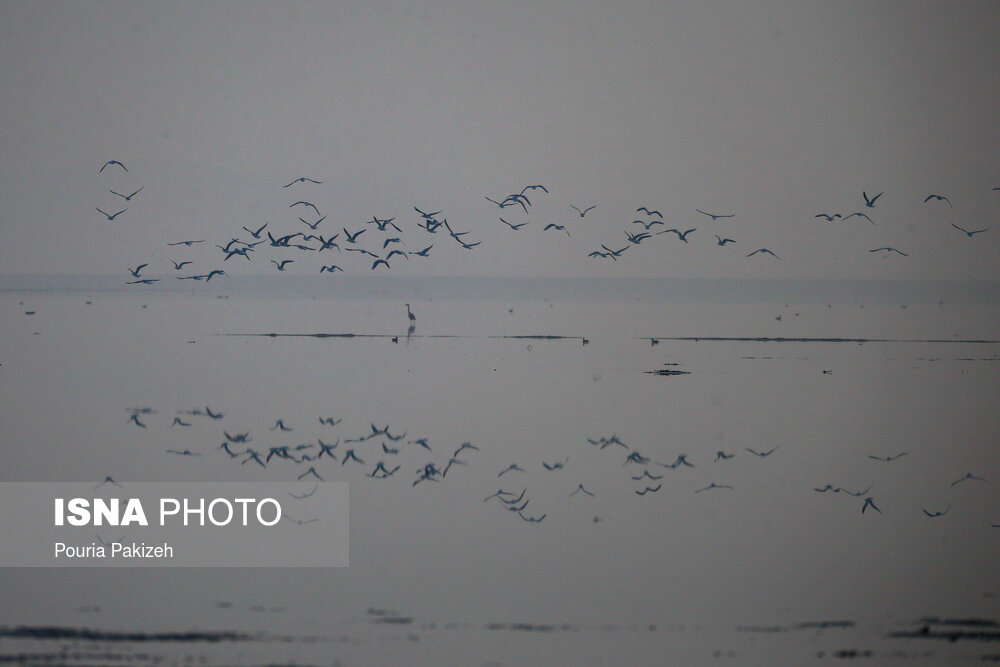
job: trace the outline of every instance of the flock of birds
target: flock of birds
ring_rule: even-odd
[[[211,242],[206,239],[186,239],[166,243],[177,251],[165,273],[175,272],[175,279],[210,282],[213,277],[227,275],[227,268],[237,264],[268,261],[278,273],[311,262],[311,271],[332,274],[358,270],[385,272],[402,262],[425,260],[444,243],[467,250],[476,249],[483,241],[470,236],[474,231],[448,220],[441,210],[426,210],[415,205],[408,219],[374,216],[364,221],[334,221],[311,200],[308,189],[324,185],[322,180],[301,176],[279,186],[288,193],[289,220],[282,223],[267,221],[244,225],[227,239],[214,243],[219,253],[211,267],[178,253],[197,245]],[[616,262],[637,251],[633,249],[662,235],[688,245],[700,226],[669,226],[660,210],[641,205],[618,239],[610,239],[586,254],[591,258]],[[572,236],[570,218],[584,219],[597,208],[597,204],[568,204],[567,219],[540,224],[529,219],[533,199],[550,195],[546,185],[533,184],[500,198],[483,195],[488,204],[496,208],[497,223],[518,234],[533,224],[541,227],[541,234]],[[854,219],[876,225],[872,217],[885,193],[869,194],[864,190],[854,212],[816,212],[814,218],[826,222],[845,222]],[[107,222],[117,222],[144,187],[116,185],[107,189],[123,206],[119,209],[95,207]],[[130,284],[152,286],[163,278],[147,276],[142,273],[150,267],[150,260],[129,267]],[[717,224],[713,224],[714,245],[721,247],[740,246],[740,242]],[[700,216],[709,224],[736,218],[735,212],[711,212],[697,207],[691,215]],[[782,257],[772,248],[744,246],[746,258],[766,257],[779,262]],[[894,245],[869,248],[870,253],[908,257],[911,253]],[[932,193],[923,198],[924,205],[953,207],[948,196]],[[971,229],[949,222],[956,231],[971,238],[989,231],[989,227]],[[127,174],[127,167],[119,160],[109,160],[100,169],[100,173],[112,170]]]
[[[442,211],[413,207],[413,219],[405,222],[394,217],[377,217],[354,223],[334,222],[309,198],[307,189],[323,185],[321,180],[301,176],[281,185],[294,221],[291,227],[267,222],[245,226],[226,242],[214,244],[219,251],[216,267],[200,267],[179,253],[208,240],[188,239],[166,243],[179,254],[170,260],[177,280],[208,281],[227,272],[219,267],[268,260],[279,273],[317,256],[320,273],[333,274],[358,267],[387,272],[400,262],[427,260],[436,246],[447,243],[471,252],[483,242],[470,236],[473,232],[449,221]],[[218,452],[243,466],[292,467],[297,481],[324,481],[331,475],[326,466],[335,464],[337,471],[355,467],[377,481],[410,474],[412,486],[444,483],[451,471],[468,465],[481,450],[468,441],[451,447],[432,446],[426,437],[417,438],[372,423],[367,431],[349,436],[317,436],[311,442],[279,443],[274,439],[293,430],[280,418],[272,427],[268,444],[260,445],[248,431],[231,433],[223,428]],[[623,230],[624,241],[609,240],[588,253],[591,258],[618,262],[661,235],[687,245],[700,226],[668,226],[660,210],[643,205],[636,208],[634,218]],[[534,466],[513,462],[496,472],[503,484],[483,498],[531,523],[543,522],[548,512],[527,509],[532,499],[525,484],[514,481],[533,474],[568,474],[569,456],[557,461],[540,461]],[[666,471],[702,467],[681,453],[672,461],[655,461],[613,436],[588,441],[594,448],[621,453],[621,467],[628,471],[635,495],[646,496],[661,491]],[[497,222],[517,234],[529,226],[533,201],[551,194],[545,185],[533,184],[501,197],[483,196],[497,211]],[[815,219],[831,223],[856,219],[875,226],[874,215],[885,193],[863,191],[855,211],[815,213]],[[122,208],[96,207],[108,222],[118,222],[145,187],[118,184],[107,190],[121,201]],[[853,490],[827,483],[813,489],[818,493],[840,494],[861,499],[860,513],[883,512],[868,489]],[[177,413],[169,427],[191,428],[193,419],[221,420],[224,416],[208,408]],[[131,284],[152,285],[163,279],[144,276],[149,261],[128,268]],[[711,480],[694,490],[695,494],[733,492],[734,485]],[[569,220],[544,224],[540,233],[572,236]],[[709,224],[737,217],[735,213],[694,209]],[[147,429],[151,408],[134,409],[129,419],[134,426]],[[782,258],[770,248],[749,246],[744,257],[762,256],[779,262]],[[934,192],[923,197],[923,205],[953,207],[949,197]],[[568,204],[575,218],[584,219],[597,209],[597,204]],[[713,224],[714,244],[720,247],[740,245],[731,237]],[[596,494],[578,479],[566,497],[592,497]],[[736,457],[739,452],[718,451],[709,464],[718,466]],[[122,161],[108,160],[99,171],[129,173]],[[910,253],[893,246],[880,246],[867,251],[908,257]],[[198,458],[208,453],[172,447],[165,454]],[[970,238],[988,232],[990,228],[968,229],[951,222],[953,228]],[[950,486],[987,481],[971,472],[952,482]],[[928,518],[941,518],[948,514],[949,508],[921,508]],[[746,452],[755,459],[767,459],[778,447],[761,451],[747,447]],[[341,419],[319,417],[320,426],[332,433]],[[868,457],[890,465],[903,454]],[[410,335],[417,319],[407,303]]]
[[[539,507],[531,490],[545,484],[548,501],[562,493],[569,503],[610,493],[608,478],[593,465],[594,457],[571,451],[553,461],[540,457],[533,461],[502,462],[488,446],[466,442],[448,444],[408,429],[370,423],[365,427],[347,432],[342,417],[321,415],[301,426],[279,417],[269,426],[260,426],[259,433],[224,426],[225,413],[208,407],[176,411],[169,424],[152,407],[129,408],[128,423],[137,428],[175,429],[180,439],[182,430],[194,428],[195,441],[202,442],[213,437],[204,433],[205,424],[216,425],[216,446],[201,450],[178,446],[164,449],[164,455],[199,458],[211,455],[242,467],[282,471],[289,481],[308,483],[348,481],[360,475],[382,483],[401,479],[411,487],[456,484],[465,489],[479,489],[484,503],[490,503],[528,523],[542,523],[550,512]],[[696,475],[684,487],[693,494],[739,493],[738,475],[748,466],[737,459],[763,464],[780,454],[780,446],[761,448],[746,447],[693,456],[684,452],[663,456],[646,455],[614,434],[589,439],[580,448],[600,452],[599,465],[621,471],[621,484],[637,496],[652,496],[685,475]],[[858,499],[860,514],[883,512],[876,501],[871,482],[866,488],[849,488],[829,482],[812,487],[812,492]],[[909,453],[904,451],[888,455],[868,455],[870,475],[877,478],[880,467],[894,465]],[[969,471],[953,480],[942,480],[943,490],[988,483],[987,479]],[[952,506],[919,508],[928,519],[939,519],[948,515]],[[315,522],[316,517],[285,516],[287,520],[302,525]],[[579,467],[571,463],[583,458],[590,460]],[[316,489],[309,492],[290,496],[305,499]],[[109,476],[99,486],[117,483]],[[604,520],[596,514],[593,523]],[[957,503],[968,497],[960,494]],[[467,472],[474,465],[476,474]]]

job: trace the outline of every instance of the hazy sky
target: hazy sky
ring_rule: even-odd
[[[276,272],[268,258],[296,257],[288,271],[312,275],[330,260],[359,275],[370,271],[357,257],[256,253],[253,262],[226,262],[214,246],[268,222],[271,230],[308,231],[288,204],[306,197],[330,217],[317,232],[361,229],[365,219],[395,217],[410,251],[435,243],[430,258],[394,262],[391,272],[402,275],[557,275],[708,277],[995,278],[1000,235],[1000,127],[997,123],[1000,9],[990,2],[849,2],[665,3],[660,2],[482,3],[444,1],[412,3],[0,3],[2,22],[0,89],[0,271],[7,273],[118,273],[145,261],[153,274],[174,272],[167,260],[193,259],[200,270],[224,266],[230,274]],[[639,205],[661,210],[669,227],[698,227],[687,246],[670,235],[654,236],[615,262],[586,256],[601,246],[622,247]],[[414,206],[437,211],[481,246],[466,251],[442,234],[432,237],[418,228]],[[529,215],[488,203],[536,182],[548,186],[550,195],[534,194]],[[816,214],[867,212],[873,221],[824,222]],[[300,175],[322,180],[322,186],[280,187]],[[165,243],[204,238],[207,242],[183,253]],[[874,209],[865,209],[861,191],[886,193]],[[888,244],[910,253],[908,258],[867,252]],[[532,224],[515,233],[498,221],[498,215]],[[128,211],[111,223],[95,210],[127,207]],[[969,238],[950,225],[996,228]],[[98,170],[109,158],[123,161],[130,171]],[[771,248],[782,260],[744,255],[759,247]],[[736,216],[711,223],[694,208]],[[108,192],[145,188],[129,203]],[[931,193],[949,196],[953,206],[923,199]],[[569,205],[597,207],[581,220]],[[737,242],[724,248],[714,245],[716,232]],[[571,234],[541,229],[548,223],[563,224]]]

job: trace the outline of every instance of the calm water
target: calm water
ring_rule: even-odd
[[[219,449],[223,433],[250,432],[260,447],[352,439],[369,433],[371,423],[405,435],[398,454],[385,454],[378,438],[354,445],[365,464],[315,463],[327,480],[351,482],[351,566],[342,569],[4,570],[0,574],[3,654],[64,652],[65,662],[87,664],[113,660],[201,657],[209,664],[585,664],[729,661],[744,664],[842,658],[946,664],[1000,653],[991,625],[957,625],[947,619],[999,620],[1000,478],[999,344],[979,341],[1000,339],[998,308],[953,292],[814,294],[776,288],[712,299],[621,288],[593,294],[559,288],[437,290],[432,284],[396,285],[364,294],[265,289],[174,292],[48,290],[0,292],[0,480],[238,481],[294,481],[305,469],[289,461],[244,465]],[[426,462],[442,466],[463,441],[477,445],[440,483],[411,484]],[[126,636],[14,636],[9,629],[23,625],[149,634]],[[500,488],[526,492],[528,523],[487,497]],[[224,641],[156,635],[187,631],[244,633]],[[401,468],[388,480],[367,477],[378,459]],[[682,337],[785,338],[787,342],[675,340]],[[616,434],[630,449],[588,443]],[[142,429],[129,420],[133,408],[148,408]],[[935,633],[981,631],[949,643]],[[270,430],[279,418],[295,430],[282,436]],[[815,492],[827,484],[864,495]],[[822,342],[814,338],[880,339],[875,342]],[[406,301],[418,319],[408,338]],[[207,406],[225,417],[184,414]],[[683,454],[694,467],[666,468]],[[166,449],[191,449],[201,457],[175,456]],[[882,511],[860,513],[866,496]],[[432,452],[406,441],[426,437]],[[986,480],[953,483],[970,472]],[[928,627],[924,637],[893,637]],[[632,480],[646,470],[662,480]],[[514,462],[525,470],[497,475]],[[628,464],[630,451],[650,460]],[[176,415],[191,426],[170,425]]]

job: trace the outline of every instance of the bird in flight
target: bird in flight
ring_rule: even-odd
[[[649,210],[647,207],[643,206],[636,209],[636,212],[645,212],[648,216],[656,215],[662,219],[663,217],[661,213],[657,210]]]
[[[844,222],[845,221],[853,217],[862,217],[866,219],[870,223],[874,225],[875,224],[868,215],[862,212],[855,212],[843,218]]]
[[[881,514],[881,510],[874,504],[872,497],[867,497],[864,499],[864,503],[861,510],[861,513],[864,513],[867,508],[870,507]]]
[[[596,205],[592,205],[582,210],[574,205],[570,205],[570,207],[577,211],[581,218],[585,216],[587,212],[592,209],[596,208]]]
[[[976,234],[984,232],[989,230],[989,228],[985,228],[971,231],[965,229],[959,226],[954,223],[951,223],[952,226],[959,230],[963,232],[970,238],[971,238]]]
[[[110,476],[106,476],[105,480],[94,487],[94,491],[106,484],[111,484],[119,488],[124,488],[118,483]]]
[[[357,244],[357,238],[367,230],[367,228],[363,228],[355,233],[353,235],[344,228],[343,229],[348,242],[352,244]]]
[[[320,266],[320,273],[327,272],[333,273],[339,270],[339,271],[343,272],[343,269],[337,265],[333,264],[327,266]]]
[[[655,487],[651,487],[647,486],[642,490],[635,490],[635,494],[642,496],[648,493],[654,493],[658,491],[662,487],[662,483]]]
[[[815,216],[817,218],[823,218],[828,221],[833,221],[833,220],[842,218],[841,214],[837,213],[832,215],[830,214],[822,213]]]
[[[776,446],[771,449],[766,451],[757,451],[751,448],[744,448],[749,452],[759,457],[767,457],[779,448],[781,446]]]
[[[512,229],[516,231],[525,225],[530,224],[526,221],[521,223],[515,224],[510,223],[502,218],[497,218],[502,222]]]
[[[187,260],[179,262],[173,261],[175,260],[170,260],[173,264],[175,268],[175,270],[181,270],[185,265],[193,263],[191,261],[187,261]]]
[[[722,485],[711,482],[708,486],[697,489],[694,493],[696,494],[700,492],[715,489],[733,489],[733,487],[728,485]]]
[[[113,214],[110,214],[97,207],[95,207],[99,212],[106,216],[108,221],[112,221],[119,215],[127,210],[127,208],[117,212]]]
[[[734,217],[735,214],[715,214],[706,212],[699,209],[694,209],[698,212],[711,218],[713,222],[719,219],[725,218],[729,218]]]
[[[874,196],[869,198],[867,194],[863,191],[862,195],[865,202],[866,207],[874,208],[876,200],[884,194],[884,192],[881,192]]]
[[[934,194],[929,194],[923,201],[923,203],[927,203],[932,200],[943,201],[947,203],[951,209],[953,207],[949,199],[945,196]]]
[[[882,247],[878,248],[869,250],[869,252],[878,252],[883,251],[890,252],[894,252],[903,256],[909,256],[908,254],[897,249],[893,247]]]
[[[632,224],[639,224],[643,226],[647,232],[653,225],[664,225],[665,223],[660,220],[653,220],[648,222],[641,220],[632,220]]]
[[[133,269],[128,267],[128,269],[132,276],[136,278],[140,278],[140,271],[149,264],[144,263],[139,265]]]
[[[116,165],[120,167],[127,172],[128,170],[122,162],[115,160],[109,160],[100,168],[99,173],[103,172],[105,168],[112,165]]]
[[[717,240],[717,245],[724,246],[728,243],[735,243],[734,239],[728,238],[723,238],[718,235],[714,235]]]
[[[291,208],[297,205],[302,205],[310,207],[314,210],[317,216],[321,215],[317,207],[313,204],[309,202],[300,200],[300,201],[295,202],[288,207]]]
[[[291,263],[295,260],[287,259],[280,262],[273,260],[270,261],[276,266],[279,271],[284,271],[286,266]]]
[[[260,235],[269,223],[266,223],[259,228],[255,231],[250,229],[243,225],[243,229],[250,233],[252,237],[256,239],[260,239]]]
[[[543,229],[543,231],[548,231],[546,230],[553,229],[565,232],[570,237],[569,231],[563,225],[559,225],[555,223],[548,223]]]
[[[967,472],[964,476],[953,482],[949,485],[953,487],[956,485],[967,480],[970,480],[986,482],[987,480],[983,478],[975,476],[971,472]]]
[[[683,232],[675,228],[673,228],[657,232],[657,235],[668,233],[675,233],[680,240],[688,244],[687,237],[691,232],[696,231],[696,228],[691,228]]]
[[[924,508],[921,508],[923,512],[927,517],[932,518],[937,518],[946,515],[950,510],[950,505],[945,511],[939,511],[931,512]]]
[[[908,453],[904,451],[896,455],[882,457],[871,455],[867,456],[870,459],[886,462],[890,462],[900,458]]]
[[[172,243],[168,243],[165,245],[171,246],[175,246],[184,245],[191,248],[193,244],[198,243],[204,242],[204,238],[203,240],[196,240],[184,241]]]
[[[315,184],[320,184],[323,182],[306,177],[300,177],[285,185],[281,187],[287,188],[297,183],[302,183],[309,182]]]
[[[299,220],[305,224],[313,230],[316,230],[319,224],[325,220],[327,216],[322,216],[313,223],[311,223],[300,217]]]
[[[139,279],[134,281],[127,281],[127,284],[143,284],[150,285],[160,281],[160,279]]]
[[[746,257],[750,257],[758,253],[764,253],[769,254],[776,258],[776,259],[780,260],[780,258],[772,251],[766,248],[760,248],[746,255]]]
[[[141,186],[140,188],[128,195],[125,195],[116,191],[109,189],[109,192],[123,198],[125,201],[129,201],[145,187]]]

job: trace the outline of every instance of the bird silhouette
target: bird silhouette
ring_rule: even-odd
[[[874,504],[872,497],[865,497],[863,505],[861,511],[862,515],[866,510],[866,509],[870,507],[876,511],[882,513],[880,509]]]
[[[117,160],[109,160],[100,168],[99,173],[103,172],[106,167],[114,165],[121,167],[124,171],[128,171],[124,164]]]
[[[947,203],[951,209],[953,208],[952,204],[949,199],[945,196],[934,194],[929,194],[923,201],[923,203],[927,203],[932,200],[943,201]]]
[[[959,226],[954,223],[951,223],[951,226],[963,232],[970,238],[971,238],[976,234],[984,232],[989,230],[989,228],[985,228],[971,231],[965,229]]]
[[[114,190],[109,189],[109,192],[123,198],[126,201],[131,201],[132,198],[142,190],[145,188],[142,185],[140,188],[128,195],[123,194],[118,192]]]
[[[862,195],[866,206],[870,208],[874,208],[876,200],[880,198],[884,193],[883,191],[872,197],[868,197],[867,193],[863,191]]]
[[[962,477],[952,482],[950,486],[954,487],[956,485],[962,482],[969,480],[985,482],[987,481],[986,479],[973,475],[970,471]]]
[[[97,207],[94,208],[101,213],[106,217],[108,221],[114,221],[115,218],[126,211],[128,209],[123,209],[113,214],[110,214]]]
[[[772,251],[766,248],[760,248],[746,255],[746,257],[750,257],[754,255],[759,253],[763,253],[771,255],[780,261],[780,258]]]
[[[669,229],[657,232],[657,235],[668,233],[674,233],[682,242],[688,243],[687,237],[691,232],[696,231],[696,228],[690,228],[683,232],[675,228],[671,228],[673,229]]]
[[[723,238],[718,235],[714,235],[717,241],[717,245],[724,246],[728,243],[735,243],[734,239],[728,238]]]
[[[909,256],[908,253],[903,252],[893,247],[882,247],[869,250],[871,253],[883,251],[887,252],[894,252],[903,256]]]
[[[734,217],[735,214],[715,214],[706,212],[699,209],[694,209],[698,212],[711,218],[713,222],[719,219],[725,218],[729,218]]]
[[[869,455],[868,458],[871,459],[886,462],[890,462],[900,458],[908,454],[904,451],[896,455],[881,457],[873,455]]]
[[[711,482],[708,486],[697,489],[694,493],[696,494],[704,491],[716,489],[733,489],[733,487],[728,485],[722,485]]]
[[[651,210],[644,206],[642,206],[638,208],[637,207],[636,212],[644,212],[648,215],[653,216],[651,215],[656,215],[662,219],[663,217],[661,213],[657,210]]]
[[[293,203],[288,208],[292,208],[300,205],[310,207],[314,210],[317,216],[321,215],[321,214],[317,207],[313,204],[309,202],[300,200]]]
[[[306,177],[300,177],[285,185],[281,187],[287,188],[297,183],[303,183],[307,182],[315,184],[320,184],[323,182]]]
[[[570,207],[577,211],[581,218],[585,216],[587,212],[597,207],[596,205],[592,205],[582,210],[574,205],[570,205]]]

